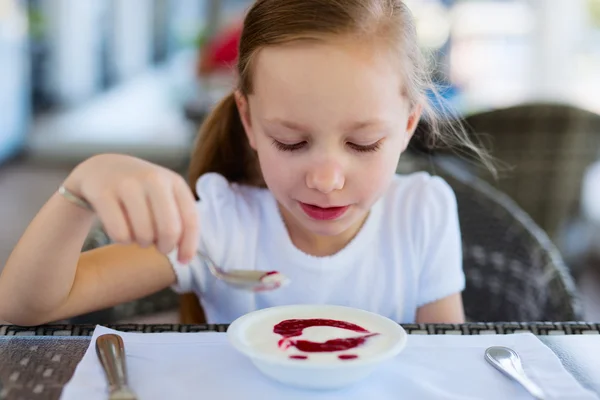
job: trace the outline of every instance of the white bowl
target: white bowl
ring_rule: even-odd
[[[256,367],[267,376],[287,385],[313,389],[335,389],[349,385],[370,375],[379,364],[397,355],[406,345],[407,335],[403,328],[397,323],[380,315],[355,308],[327,305],[295,305],[269,308],[249,313],[235,320],[228,329],[228,337],[233,346],[239,351],[249,357]],[[342,321],[355,324],[377,335],[369,337],[362,345],[345,351],[325,352],[303,352],[294,347],[280,348],[280,340],[284,337],[274,332],[274,325],[289,319],[326,319]],[[299,339],[319,343],[338,338],[353,338],[368,335],[368,333],[339,328],[316,326],[305,329],[300,336],[296,336],[289,338],[295,340]],[[353,355],[358,357],[353,359],[340,359],[339,355]],[[309,357],[306,359],[292,359],[292,355]]]

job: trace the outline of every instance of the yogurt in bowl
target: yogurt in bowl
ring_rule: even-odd
[[[233,322],[228,329],[228,338],[236,349],[247,356],[262,373],[271,378],[288,385],[314,389],[331,389],[344,387],[370,375],[379,364],[397,355],[406,345],[407,335],[403,328],[394,321],[374,313],[349,307],[326,305],[293,305],[263,309],[244,315]]]

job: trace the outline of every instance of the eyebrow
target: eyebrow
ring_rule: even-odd
[[[292,130],[300,132],[308,132],[310,129],[307,127],[297,123],[280,119],[278,118],[274,118],[276,119],[267,119],[266,122],[280,125],[289,129]]]
[[[351,132],[375,126],[380,126],[384,125],[384,121],[376,119],[372,119],[374,120],[357,121],[346,124],[342,129],[347,132]],[[299,132],[309,132],[310,128],[301,124],[277,118],[265,120],[266,122],[280,125],[292,130]]]

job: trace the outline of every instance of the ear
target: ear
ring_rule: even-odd
[[[421,104],[416,104],[412,109],[409,115],[406,128],[406,133],[405,146],[407,146],[415,131],[417,127],[421,117],[423,108]]]
[[[247,97],[242,94],[238,89],[234,93],[235,100],[238,110],[243,127],[250,145],[256,151],[256,143],[254,134],[251,122],[249,106],[248,102]]]
[[[406,131],[409,137],[408,138],[410,139],[414,133],[417,127],[421,117],[422,113],[422,105],[418,104],[413,107],[413,108],[409,116],[407,123]]]

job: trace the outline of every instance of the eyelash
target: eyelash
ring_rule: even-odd
[[[381,146],[382,142],[381,140],[377,142],[369,145],[357,145],[352,143],[348,143],[352,150],[360,153],[368,153],[377,151]],[[273,140],[273,144],[278,150],[291,152],[296,151],[302,149],[306,145],[305,141],[293,144],[285,144],[280,142],[276,140]]]

